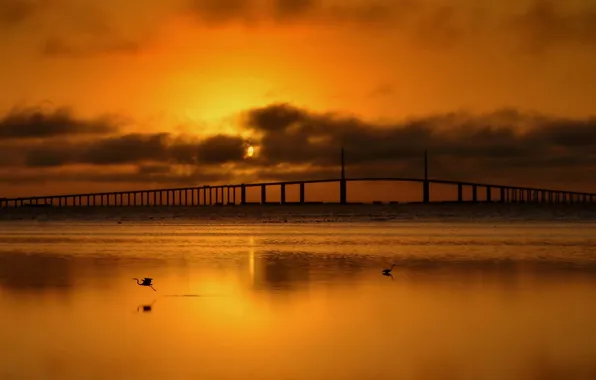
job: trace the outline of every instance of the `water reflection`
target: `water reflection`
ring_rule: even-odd
[[[589,258],[558,260],[565,244],[535,247],[509,245],[506,251],[493,242],[477,244],[473,255],[464,244],[455,255],[448,244],[435,244],[426,251],[408,243],[408,237],[393,237],[387,229],[376,241],[371,237],[380,230],[363,230],[353,236],[368,236],[366,244],[357,244],[362,239],[334,235],[334,228],[326,227],[328,243],[262,227],[252,238],[228,233],[218,236],[181,235],[171,226],[133,243],[109,235],[103,240],[94,237],[93,247],[80,241],[45,243],[44,250],[31,244],[23,254],[8,245],[0,246],[0,326],[11,326],[0,330],[0,378],[39,378],[58,379],[103,378],[120,379],[207,378],[220,379],[257,378],[267,380],[287,378],[324,380],[365,379],[504,379],[517,380],[596,378],[593,354],[596,350],[596,270]],[[156,293],[129,280],[142,274],[160,284]],[[396,244],[402,244],[399,254],[378,254],[374,252],[393,252]],[[396,263],[390,272],[382,273],[389,263]],[[456,233],[447,239],[461,239]]]
[[[141,311],[144,313],[151,312],[153,307],[153,306],[157,300],[155,300],[150,304],[139,305],[137,308],[137,312]]]
[[[39,254],[31,255],[26,253],[0,252],[0,286],[15,291],[44,291],[48,289],[64,292],[69,292],[74,284],[74,273],[78,268],[72,264],[68,257]]]

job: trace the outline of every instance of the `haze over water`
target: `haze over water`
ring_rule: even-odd
[[[8,379],[338,379],[596,379],[596,212],[584,206],[471,205],[455,206],[402,205],[398,206],[353,206],[273,207],[118,209],[27,209],[0,210],[0,380]],[[152,277],[156,291],[137,285],[133,278]],[[394,262],[393,279],[380,273]]]

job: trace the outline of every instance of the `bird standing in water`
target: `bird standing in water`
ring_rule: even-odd
[[[138,285],[142,286],[146,286],[150,287],[155,291],[157,290],[155,289],[154,289],[151,283],[152,282],[152,278],[143,278],[141,283],[138,278],[133,278],[133,280],[136,280]]]
[[[395,264],[392,264],[391,268],[389,269],[384,269],[382,272],[383,275],[390,275],[392,270],[395,266]]]

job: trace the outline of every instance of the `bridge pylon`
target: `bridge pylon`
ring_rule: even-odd
[[[430,184],[428,178],[428,156],[426,148],[424,151],[424,171],[423,192],[423,203],[429,203],[430,201]]]
[[[344,149],[342,146],[341,151],[341,169],[340,190],[340,204],[347,204],[347,182],[345,176],[345,162]]]

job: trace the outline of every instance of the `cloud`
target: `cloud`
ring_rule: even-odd
[[[116,2],[97,3],[72,0],[0,0],[0,27],[11,27],[30,22],[40,34],[37,47],[45,57],[82,57],[111,54],[137,54],[157,39],[163,28],[172,22],[179,22],[180,15],[192,17],[198,26],[214,28],[235,24],[255,27],[275,25],[280,28],[300,24],[316,27],[359,27],[359,32],[368,33],[372,30],[408,40],[417,48],[447,49],[467,42],[511,48],[512,41],[500,40],[504,36],[512,37],[514,43],[522,43],[525,50],[535,52],[567,44],[593,47],[596,42],[596,7],[586,2],[576,8],[551,0],[524,0],[517,11],[512,7],[499,11],[488,1],[455,1],[445,4],[435,1],[405,0],[180,0],[173,2],[148,1],[143,7],[142,17],[133,7],[123,6]],[[19,33],[12,33],[5,38],[16,39]],[[494,44],[498,37],[501,44]]]
[[[422,9],[418,2],[411,0],[328,1],[314,0],[273,0],[269,1],[239,0],[189,0],[188,5],[184,10],[192,14],[203,26],[217,26],[237,22],[243,23],[248,26],[259,26],[265,23],[275,23],[279,25],[287,25],[298,22],[335,24],[355,23],[372,26],[388,25],[406,18],[409,14]]]
[[[45,57],[82,57],[111,54],[136,54],[152,42],[161,25],[173,12],[169,10],[163,11],[163,6],[155,1],[150,1],[143,9],[143,17],[118,3],[103,3],[75,0],[0,0],[0,30],[8,29],[1,37],[12,45],[17,46],[34,42],[36,49]]]
[[[197,147],[198,156],[197,157],[198,161],[209,164],[219,164],[223,163],[243,160],[245,148],[243,138],[232,136],[228,136],[220,134],[203,140]]]
[[[202,140],[175,136],[168,133],[140,134],[136,133],[97,138],[91,140],[66,142],[62,141],[47,142],[30,146],[24,150],[23,162],[26,167],[52,167],[81,164],[87,164],[100,166],[111,165],[142,164],[157,164],[161,163],[195,165],[219,165],[231,162],[238,162],[243,160],[244,147],[242,138],[234,136],[220,135],[206,138]]]
[[[521,14],[515,17],[510,21],[516,31],[522,34],[524,44],[532,51],[539,52],[549,47],[570,43],[596,47],[596,6],[592,5],[581,9],[571,9],[565,8],[565,2],[557,2],[550,0],[534,0],[528,8]]]
[[[45,1],[39,0],[0,0],[0,27],[13,27],[21,24],[30,19],[37,14],[45,4]]]
[[[106,40],[102,41],[98,39],[93,39],[89,41],[81,42],[76,42],[55,38],[49,38],[44,43],[41,52],[44,56],[56,57],[60,56],[75,57],[86,57],[98,55],[113,54],[133,54],[138,53],[144,48],[139,41],[119,39]]]
[[[582,169],[596,170],[596,118],[577,120],[537,115],[510,110],[505,110],[483,115],[474,115],[463,113],[436,115],[390,124],[379,124],[348,117],[325,113],[316,113],[284,104],[276,104],[252,110],[245,115],[245,127],[254,129],[261,137],[259,149],[260,153],[254,164],[269,167],[284,163],[297,165],[308,164],[326,170],[330,167],[337,167],[339,150],[342,146],[346,148],[351,175],[419,176],[423,149],[429,149],[435,163],[435,175],[441,176],[443,170],[452,174],[456,170],[445,170],[441,168],[459,168],[459,178],[487,180],[493,175],[505,175],[511,170],[511,176],[520,179],[520,171],[527,178],[532,178],[532,171],[546,168],[554,173],[561,168],[577,176]]]
[[[169,186],[207,184],[224,181],[234,182],[237,177],[229,170],[216,169],[208,170],[196,168],[188,170],[178,170],[171,166],[154,166],[150,168],[143,166],[137,168],[124,171],[111,168],[107,170],[92,170],[88,167],[80,167],[78,171],[63,172],[51,170],[40,172],[34,169],[25,169],[18,172],[12,172],[0,171],[0,183],[15,185],[28,185],[44,183],[52,184],[61,183],[96,183],[119,184],[142,184],[146,186]]]
[[[37,108],[14,108],[10,111],[5,116],[0,118],[0,139],[17,138],[23,139],[32,138],[42,138],[71,135],[92,134],[103,134],[118,131],[121,121],[111,116],[104,116],[89,120],[78,118],[67,108],[61,108],[50,112]]]
[[[515,7],[510,7],[503,12],[497,10],[487,1],[457,1],[447,5],[432,1],[396,0],[343,1],[303,0],[273,0],[269,1],[231,0],[189,0],[189,5],[186,9],[202,26],[215,27],[232,23],[239,23],[252,27],[273,23],[281,27],[299,23],[330,26],[348,25],[368,28],[392,29],[411,40],[416,46],[444,49],[466,41],[494,42],[497,36],[509,36],[533,52],[565,44],[576,44],[592,46],[596,45],[596,7],[585,2],[572,9],[565,4],[551,0],[525,0],[520,4],[521,10],[516,12]]]
[[[273,104],[268,106],[247,110],[240,119],[243,132],[251,132],[251,142],[258,150],[254,158],[244,159],[245,140],[237,135],[192,136],[167,133],[144,133],[126,134],[114,129],[99,130],[110,134],[89,135],[76,130],[77,126],[84,129],[97,124],[87,120],[72,121],[69,128],[48,133],[46,129],[30,129],[21,139],[0,141],[0,170],[4,182],[22,182],[47,181],[54,175],[56,180],[82,181],[158,183],[162,185],[203,181],[253,182],[260,180],[287,180],[337,177],[339,172],[339,151],[345,146],[348,175],[354,177],[420,177],[422,172],[422,152],[428,148],[433,178],[510,184],[541,185],[559,183],[559,188],[572,183],[594,187],[592,178],[596,175],[596,118],[573,119],[528,113],[509,109],[485,114],[455,113],[441,114],[390,123],[380,123],[333,113],[317,112],[285,104]],[[37,118],[45,121],[46,114]]]
[[[401,22],[429,11],[433,11],[436,7],[428,7],[414,0],[323,1],[319,0],[280,0],[262,1],[240,0],[190,0],[185,10],[191,13],[203,26],[217,26],[237,22],[243,23],[248,26],[259,26],[265,23],[275,23],[279,25],[289,25],[294,23],[305,22],[311,25],[316,23],[333,24],[351,24],[356,23],[362,26],[397,26],[396,22]]]
[[[193,14],[201,22],[211,25],[216,25],[228,23],[232,21],[248,21],[251,17],[252,10],[251,3],[245,0],[191,0],[189,2],[187,10]]]

